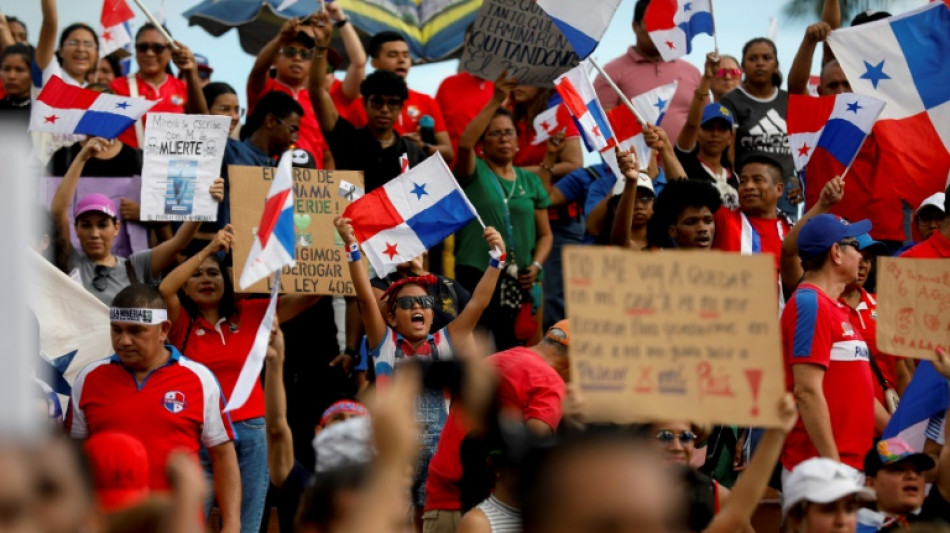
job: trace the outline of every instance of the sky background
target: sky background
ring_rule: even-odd
[[[739,56],[744,42],[757,36],[769,36],[771,16],[777,18],[776,40],[781,71],[787,73],[806,28],[812,21],[786,19],[781,12],[786,0],[716,0],[715,9],[719,49],[721,53]],[[196,52],[207,56],[214,70],[212,80],[228,82],[239,92],[242,104],[246,102],[244,89],[254,58],[241,50],[235,29],[216,39],[198,26],[190,27],[182,14],[201,0],[165,0],[165,10],[168,26],[173,35]],[[598,48],[593,55],[602,65],[622,54],[634,41],[631,25],[635,0],[622,0],[614,18]],[[414,66],[409,74],[408,83],[413,89],[434,95],[442,79],[456,72],[458,61],[451,60],[434,64]],[[60,29],[76,21],[86,22],[97,28],[102,0],[58,0]],[[4,13],[16,16],[27,23],[30,41],[35,43],[41,20],[39,0],[16,3],[0,0],[0,6]],[[705,53],[713,50],[713,38],[701,34],[693,42],[693,52],[685,59],[701,68]],[[891,13],[899,13],[923,4],[928,0],[893,0],[886,3]],[[133,24],[137,28],[146,20],[130,0],[128,1],[138,15]],[[143,0],[150,9],[159,10],[160,0]]]

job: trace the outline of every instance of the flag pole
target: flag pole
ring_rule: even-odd
[[[179,49],[174,40],[164,27],[162,25],[143,3],[141,0],[133,0],[143,13],[158,30],[169,43],[170,47],[175,50]]]
[[[595,68],[605,79],[608,83],[610,87],[614,90],[621,100],[632,113],[642,128],[646,127],[647,123],[636,110],[630,101],[593,57],[589,57],[588,59]]]
[[[854,161],[856,160],[858,154],[863,147],[863,145],[869,135],[865,135],[862,140],[857,150],[849,163],[845,169],[840,176],[843,182],[845,177],[848,172],[852,166]]]
[[[714,2],[713,0],[710,0],[710,15],[712,22],[713,32],[712,36],[714,41],[714,52],[717,58],[719,57],[719,53],[717,35],[715,19],[714,10],[713,6]]]

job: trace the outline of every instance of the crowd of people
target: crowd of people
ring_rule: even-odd
[[[52,76],[91,90],[158,101],[150,112],[222,115],[232,119],[220,176],[206,193],[219,204],[216,222],[142,223],[139,203],[95,192],[76,198],[83,178],[140,176],[148,114],[116,139],[31,132],[34,157],[47,176],[62,177],[45,208],[48,223],[36,245],[45,258],[109,308],[113,353],[80,369],[63,413],[44,404],[52,431],[39,447],[0,447],[0,531],[49,532],[191,531],[264,532],[273,521],[283,532],[416,531],[427,533],[749,531],[767,487],[781,494],[781,529],[788,532],[943,531],[950,529],[950,450],[943,416],[932,417],[923,448],[882,433],[921,365],[877,348],[876,257],[950,258],[949,190],[937,190],[905,216],[912,233],[902,240],[876,233],[869,220],[845,220],[829,212],[849,199],[845,179],[805,184],[795,172],[785,124],[789,94],[806,94],[815,48],[842,24],[838,0],[826,0],[823,19],[807,28],[784,89],[774,41],[751,38],[737,56],[707,54],[702,71],[681,59],[664,62],[642,23],[649,0],[637,0],[632,19],[632,45],[604,68],[627,98],[678,80],[662,125],[643,128],[651,159],[642,166],[635,153],[616,149],[619,176],[605,162],[586,167],[580,133],[572,123],[544,140],[536,140],[535,118],[550,106],[553,88],[522,85],[506,73],[487,81],[462,71],[445,79],[435,97],[408,88],[412,60],[405,36],[390,31],[372,35],[367,51],[340,4],[286,24],[261,50],[247,79],[245,103],[234,87],[214,80],[211,49],[201,56],[148,23],[134,34],[134,72],[124,72],[116,55],[100,57],[101,34],[82,21],[60,28],[56,0],[41,0],[43,19],[34,45],[23,22],[0,14],[0,111],[22,119]],[[616,246],[635,253],[715,250],[773,256],[788,391],[781,401],[781,428],[709,426],[684,418],[623,425],[589,423],[582,390],[571,382],[571,324],[565,313],[561,250],[568,244]],[[385,277],[365,268],[350,219],[334,220],[357,296],[341,299],[299,294],[280,295],[263,370],[244,405],[225,413],[266,314],[269,300],[235,290],[231,254],[236,238],[231,218],[229,165],[273,167],[289,149],[298,168],[362,171],[368,193],[429,157],[443,157],[487,228],[475,222]],[[851,93],[847,77],[826,47],[821,62],[818,95]],[[144,226],[150,246],[122,258],[113,250],[121,226]],[[600,75],[593,84],[605,109],[623,105],[615,89]],[[932,367],[950,381],[950,355],[937,348]],[[347,68],[338,76],[345,57],[329,45],[335,33],[342,40]],[[851,22],[858,25],[890,15],[868,11]],[[807,186],[817,200],[799,217]]]

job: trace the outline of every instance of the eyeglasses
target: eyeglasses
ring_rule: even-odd
[[[727,75],[733,78],[737,78],[741,76],[742,70],[738,68],[729,69],[721,68],[715,72],[715,77],[719,78],[723,78],[727,77]]]
[[[398,97],[393,97],[385,98],[381,96],[374,96],[369,97],[368,101],[371,107],[376,110],[381,110],[384,106],[389,108],[391,110],[401,110],[404,104],[404,100]]]
[[[656,440],[664,444],[671,444],[677,437],[681,444],[688,444],[696,441],[697,435],[691,431],[683,431],[678,435],[669,430],[660,430],[655,436]]]
[[[486,133],[485,136],[489,138],[495,138],[499,139],[505,137],[512,138],[516,138],[517,132],[513,129],[508,129],[504,130],[493,130]]]
[[[169,48],[168,45],[159,43],[136,43],[135,46],[136,51],[143,54],[148,53],[150,50],[157,55],[161,55]]]
[[[397,307],[404,310],[409,310],[413,308],[416,303],[423,309],[430,309],[434,308],[435,299],[429,295],[423,296],[407,296],[399,297],[395,299],[393,307]]]
[[[303,60],[309,60],[313,58],[313,50],[310,49],[286,47],[281,50],[281,54],[286,58],[293,59],[299,56]]]
[[[220,105],[212,106],[212,110],[216,111],[230,115],[232,114],[236,114],[242,117],[244,116],[246,111],[244,108],[237,106]]]
[[[839,241],[838,244],[843,247],[848,246],[852,247],[856,250],[860,250],[859,245],[859,243],[857,239],[849,239],[847,240]]]
[[[92,285],[96,290],[101,292],[105,290],[108,284],[108,280],[111,276],[109,267],[102,265],[96,265],[94,269],[94,277],[92,280]]]
[[[84,41],[73,39],[64,41],[63,47],[73,48],[86,49],[94,50],[98,48],[97,44],[93,41],[84,40]]]
[[[299,131],[299,126],[294,125],[290,125],[285,122],[279,118],[274,117],[276,118],[276,119],[279,123],[287,128],[291,134],[297,134]]]

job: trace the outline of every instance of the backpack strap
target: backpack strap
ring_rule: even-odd
[[[130,284],[134,284],[139,283],[136,272],[134,266],[129,258],[124,258],[124,264],[125,270]]]

